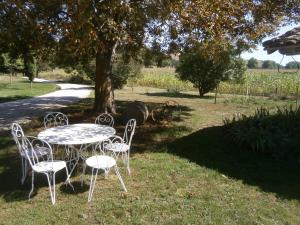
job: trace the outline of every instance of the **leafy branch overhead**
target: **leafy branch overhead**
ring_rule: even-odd
[[[95,97],[94,110],[115,112],[113,97],[113,88],[111,79],[112,73],[112,62],[117,48],[122,48],[128,57],[132,56],[146,43],[150,43],[154,39],[158,40],[163,48],[169,51],[180,51],[190,47],[199,42],[218,40],[229,42],[241,51],[256,43],[268,34],[274,32],[279,25],[289,21],[299,21],[299,0],[281,1],[260,0],[246,1],[242,0],[236,1],[223,1],[185,0],[175,1],[167,0],[163,1],[119,0],[87,0],[71,1],[47,0],[43,1],[33,0],[22,1],[12,0],[0,1],[0,37],[1,51],[25,57],[36,54],[58,52],[64,56],[72,56],[71,62],[96,60],[95,77]],[[30,54],[24,54],[25,50]]]

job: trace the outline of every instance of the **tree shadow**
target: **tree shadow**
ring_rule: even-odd
[[[70,185],[66,184],[68,185],[61,185],[59,189],[60,189],[60,191],[65,193],[68,194],[75,195],[81,193],[87,192],[89,191],[89,187],[91,187],[86,183],[88,182],[84,182],[82,186],[81,183],[82,182],[76,181],[73,182],[71,181],[72,186],[73,184],[74,190],[70,187]]]
[[[140,94],[143,95],[154,97],[163,97],[180,98],[198,99],[212,99],[215,97],[206,95],[202,97],[196,94],[192,94],[179,92],[152,92],[150,93]]]
[[[223,127],[208,127],[186,136],[173,141],[168,144],[168,152],[187,159],[200,165],[220,172],[231,178],[241,180],[245,183],[250,185],[257,186],[263,190],[263,191],[275,193],[278,197],[289,199],[300,199],[300,168],[299,163],[295,160],[282,160],[271,158],[270,156],[262,155],[249,151],[251,150],[239,147],[226,138]]]
[[[32,96],[20,95],[14,95],[16,96],[1,97],[0,98],[0,103],[10,102],[24,99],[32,98]]]
[[[10,153],[5,156],[1,156],[0,161],[2,168],[4,168],[0,175],[1,184],[0,189],[0,195],[6,202],[23,201],[27,201],[29,193],[31,189],[31,174],[28,174],[23,186],[20,181],[21,179],[21,161],[17,154]],[[35,174],[34,183],[34,190],[31,196],[32,200],[38,193],[40,188],[44,187],[48,188],[48,184],[46,176],[42,174]],[[66,179],[66,175],[64,171],[59,171],[56,175],[56,189],[60,183],[64,183],[65,179]]]

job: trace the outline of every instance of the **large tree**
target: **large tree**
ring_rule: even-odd
[[[115,112],[113,101],[113,90],[111,78],[113,58],[117,47],[123,48],[128,55],[142,46],[144,41],[150,37],[158,38],[164,36],[160,40],[162,45],[166,47],[170,44],[175,49],[180,49],[198,42],[215,39],[226,39],[244,49],[260,40],[266,35],[274,31],[278,25],[288,19],[299,19],[299,0],[280,1],[276,0],[244,0],[230,1],[216,0],[212,1],[202,0],[180,0],[176,1],[166,0],[49,0],[42,1],[35,0],[8,0],[0,1],[2,5],[14,4],[19,10],[32,10],[37,17],[34,21],[40,32],[48,32],[59,43],[59,47],[64,53],[73,55],[77,60],[86,61],[94,57],[96,61],[96,68],[95,97],[94,110]]]

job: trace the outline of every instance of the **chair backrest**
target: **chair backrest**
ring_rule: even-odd
[[[40,139],[36,138],[37,137],[24,136],[22,139],[22,143],[21,145],[24,153],[31,166],[32,166],[41,161],[52,161],[53,163],[53,158],[52,149],[49,143]],[[43,152],[43,154],[38,154],[41,152]]]
[[[51,112],[47,114],[46,115],[44,118],[44,127],[47,128],[58,126],[68,125],[69,121],[68,122],[68,117],[64,114],[60,112]]]
[[[95,124],[103,125],[106,125],[112,127],[113,127],[114,123],[114,119],[113,118],[110,114],[106,113],[104,113],[100,114],[97,118],[96,117]]]
[[[127,123],[125,129],[123,137],[124,142],[130,146],[131,144],[132,138],[134,134],[136,125],[136,120],[134,119],[130,119]]]
[[[112,137],[111,137],[98,143],[95,147],[94,150],[94,154],[101,155],[105,155],[112,156],[116,158],[117,157],[115,151],[109,151],[113,149],[114,144],[123,144],[124,142],[122,138],[118,136],[114,136]]]
[[[11,133],[16,144],[20,154],[22,153],[21,142],[22,138],[24,137],[24,133],[22,128],[21,127],[18,123],[12,123],[11,128]]]

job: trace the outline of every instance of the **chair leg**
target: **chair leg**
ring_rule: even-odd
[[[27,160],[23,157],[21,158],[22,168],[22,173],[21,184],[23,185],[26,179],[27,171]]]
[[[55,188],[55,173],[53,173],[53,178],[52,176],[53,181],[52,179],[53,185],[53,190],[52,188],[53,194],[53,200],[55,200],[51,202],[54,204],[55,204],[56,197]]]
[[[104,170],[104,178],[107,179],[110,171],[110,168],[108,168]]]
[[[66,171],[67,178],[65,182],[66,185],[69,184],[75,193],[75,190],[73,186],[70,181],[70,178],[69,173],[67,167],[68,166],[65,167]]]
[[[85,172],[86,168],[86,164],[84,163],[83,167],[83,171],[81,175],[81,179],[80,177],[81,181],[81,186],[83,186],[84,178],[83,179]]]
[[[51,176],[51,174],[46,174],[48,182],[50,195],[52,204],[54,205],[55,203],[55,174],[54,172],[51,178],[48,176]],[[53,180],[53,188],[52,186],[50,180]]]
[[[119,180],[124,191],[127,192],[127,190],[124,183],[122,178],[120,174],[117,166],[113,167],[115,168],[115,172]]]
[[[98,169],[96,169],[92,168],[92,172],[90,184],[89,194],[88,198],[88,202],[90,202],[92,200],[92,196],[93,194],[96,181],[98,172]],[[96,170],[95,176],[94,174],[94,170]]]
[[[130,168],[130,161],[129,152],[127,152],[126,155],[126,164],[128,175],[132,174],[131,173]]]
[[[28,197],[28,200],[30,200],[31,195],[34,189],[34,172],[32,169],[32,187]]]

